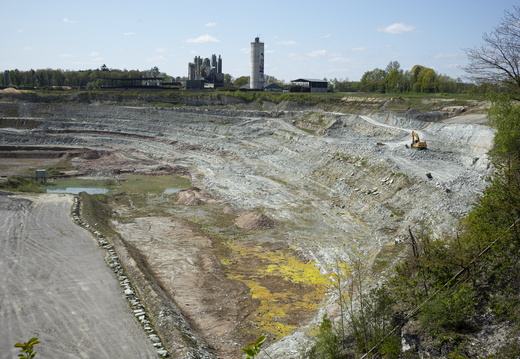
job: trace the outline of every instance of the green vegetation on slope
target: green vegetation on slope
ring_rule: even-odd
[[[515,104],[505,97],[493,97],[493,105],[489,113],[493,126],[497,129],[495,145],[491,155],[496,171],[489,185],[467,217],[462,221],[459,233],[455,238],[432,238],[426,230],[419,236],[410,231],[409,255],[395,268],[393,277],[383,286],[357,298],[360,310],[343,313],[349,329],[347,336],[340,336],[339,328],[331,329],[330,323],[325,320],[316,338],[316,343],[310,352],[314,358],[345,358],[370,352],[368,357],[385,358],[420,358],[419,348],[411,346],[405,354],[398,343],[402,332],[420,337],[422,349],[437,357],[448,357],[461,359],[474,357],[474,351],[480,349],[470,343],[470,337],[494,325],[504,326],[506,335],[502,344],[496,343],[495,357],[506,358],[518,358],[520,354],[520,343],[517,336],[520,330],[520,212],[520,105]],[[373,323],[388,321],[392,324],[378,330]],[[362,277],[353,275],[353,288],[362,281]],[[341,350],[331,350],[328,346],[337,346],[339,342],[342,346]]]
[[[17,176],[9,176],[6,181],[0,183],[0,190],[12,191],[19,192],[30,192],[37,193],[42,192],[41,186],[42,184],[41,182],[33,178],[28,178]]]

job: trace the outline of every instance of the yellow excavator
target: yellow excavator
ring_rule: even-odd
[[[426,149],[427,147],[427,145],[425,141],[420,141],[419,135],[414,131],[412,131],[412,140],[411,147],[417,149]]]

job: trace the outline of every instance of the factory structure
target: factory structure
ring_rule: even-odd
[[[192,89],[217,88],[224,86],[224,74],[222,71],[222,58],[213,54],[211,59],[196,56],[193,62],[188,63],[188,79],[186,82],[186,89]],[[250,63],[251,63],[250,74],[250,80],[248,85],[244,85],[241,89],[259,90],[266,91],[282,91],[282,88],[276,84],[265,84],[264,61],[264,43],[260,42],[260,38],[256,37],[254,42],[251,42]],[[290,90],[292,92],[327,92],[328,88],[328,83],[326,80],[303,78],[292,80],[293,85]]]
[[[220,55],[217,57],[214,53],[210,59],[197,56],[194,58],[194,62],[190,62],[188,65],[188,79],[185,86],[189,89],[194,89],[213,88],[222,87],[224,83],[224,75],[222,71],[222,59]]]
[[[259,37],[256,37],[254,42],[251,43],[251,62],[250,85],[250,89],[264,89],[265,78],[264,75],[264,43],[259,41]]]

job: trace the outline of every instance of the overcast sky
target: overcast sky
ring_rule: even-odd
[[[0,40],[0,70],[24,70],[48,68],[70,70],[94,69],[106,64],[109,68],[146,70],[156,66],[163,72],[173,76],[187,76],[188,64],[196,56],[209,57],[213,54],[222,55],[224,72],[236,77],[250,75],[250,44],[258,36],[265,45],[265,73],[287,82],[300,77],[359,80],[364,72],[379,68],[384,69],[390,61],[398,61],[403,69],[408,70],[417,64],[433,68],[436,72],[454,77],[465,76],[460,67],[468,63],[463,49],[482,44],[482,34],[490,31],[500,22],[505,10],[512,10],[518,0],[316,0],[262,0],[258,1],[238,0],[145,1],[79,0],[0,0],[1,15]]]

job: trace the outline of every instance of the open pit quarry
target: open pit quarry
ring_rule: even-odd
[[[262,110],[236,106],[192,106],[170,107],[130,106],[97,102],[49,104],[7,101],[0,103],[0,167],[2,176],[14,175],[23,167],[48,167],[66,159],[69,172],[84,177],[118,181],[123,173],[158,175],[175,174],[189,177],[192,188],[177,193],[147,196],[139,202],[125,193],[118,193],[108,200],[114,232],[107,234],[82,217],[81,203],[73,216],[73,195],[27,194],[3,194],[0,199],[2,219],[0,315],[0,358],[13,357],[15,342],[38,336],[41,342],[36,348],[41,357],[70,358],[152,358],[167,353],[174,358],[240,358],[241,348],[262,334],[268,337],[265,348],[270,358],[298,358],[324,314],[336,317],[339,311],[325,281],[335,263],[357,256],[370,268],[370,282],[377,283],[406,252],[409,232],[427,230],[434,236],[455,235],[458,221],[469,210],[492,172],[487,154],[493,143],[493,130],[487,125],[484,112],[448,113],[427,122],[409,112],[369,111],[353,114],[278,104],[264,104]],[[412,130],[429,146],[425,151],[410,148]]]

